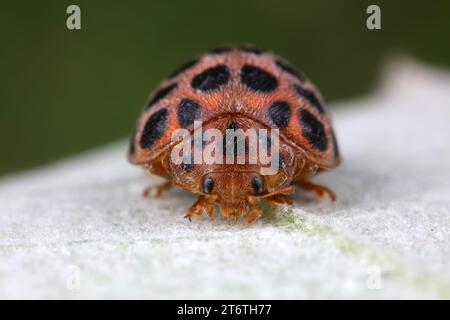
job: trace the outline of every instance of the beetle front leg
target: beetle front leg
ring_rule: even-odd
[[[209,217],[213,217],[215,213],[216,209],[215,204],[216,197],[212,196],[207,196],[201,195],[188,211],[188,213],[183,217],[188,218],[190,222],[194,216],[202,217],[203,211],[206,211]]]
[[[173,187],[173,183],[171,181],[167,181],[163,183],[155,186],[149,186],[144,189],[142,195],[144,197],[148,197],[153,190],[155,190],[155,194],[154,196],[155,198],[159,198],[162,194],[164,192],[172,188]]]
[[[262,208],[258,204],[254,204],[251,208],[250,211],[247,216],[247,220],[248,224],[250,224],[252,223],[260,217],[262,216],[262,212],[263,212]]]
[[[292,205],[294,201],[293,200],[289,195],[279,194],[263,199],[270,203],[276,205],[282,205],[286,204],[288,205]]]
[[[296,183],[296,184],[300,187],[308,191],[310,191],[315,193],[320,197],[324,197],[322,196],[326,195],[333,201],[337,200],[336,199],[336,195],[332,190],[327,187],[309,182],[307,181],[300,181]]]

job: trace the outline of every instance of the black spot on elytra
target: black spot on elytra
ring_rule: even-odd
[[[177,76],[183,72],[189,69],[198,63],[199,59],[198,58],[189,61],[178,68],[171,74],[170,73],[169,78],[173,78],[173,77]]]
[[[264,51],[256,47],[252,46],[242,46],[238,49],[244,52],[256,54],[258,55],[264,53]]]
[[[135,150],[135,140],[136,130],[136,126],[132,131],[129,143],[129,154],[132,155],[134,154]]]
[[[268,111],[269,116],[273,122],[278,128],[282,129],[288,126],[292,114],[290,105],[287,102],[283,101],[277,101],[275,102],[269,106]]]
[[[220,54],[224,53],[229,52],[234,48],[230,47],[217,47],[219,48],[215,48],[209,51],[210,54]]]
[[[337,142],[336,136],[333,130],[331,132],[333,142],[334,150],[334,156],[335,158],[339,158],[340,157],[340,153],[339,148]]]
[[[163,108],[158,111],[151,116],[147,121],[144,127],[142,135],[140,141],[140,146],[144,149],[149,149],[155,144],[157,140],[163,136],[167,128],[167,123],[169,114],[167,109]]]
[[[188,99],[182,99],[179,105],[179,107],[177,113],[178,120],[181,127],[186,128],[192,126],[195,120],[199,118],[201,113],[201,109],[202,109],[200,105],[192,100]]]
[[[291,66],[292,65],[287,64],[287,63],[280,60],[276,60],[275,62],[277,66],[286,72],[297,78],[299,81],[303,82],[305,79],[305,77]]]
[[[278,85],[277,79],[271,74],[258,67],[250,65],[244,65],[241,70],[241,81],[250,89],[254,91],[263,92],[265,93],[270,92],[276,89]]]
[[[302,128],[303,135],[309,142],[313,147],[321,151],[325,151],[328,146],[328,141],[325,132],[325,130],[321,122],[312,114],[306,110],[301,110],[299,113],[299,122]]]
[[[312,91],[305,89],[299,86],[295,85],[294,88],[296,92],[300,97],[305,99],[310,102],[312,106],[316,108],[319,112],[323,114],[325,113],[325,109],[324,108],[316,96]]]
[[[264,184],[263,180],[261,176],[254,176],[251,181],[251,184],[255,195],[261,195],[264,191]]]
[[[229,81],[230,75],[228,68],[224,65],[217,65],[219,66],[212,67],[195,76],[192,81],[191,86],[195,89],[203,91],[210,91],[218,89]]]
[[[150,100],[146,107],[147,110],[149,108],[167,96],[178,86],[177,83],[174,83],[167,86],[156,91]]]
[[[212,177],[210,176],[209,176],[205,178],[203,182],[203,192],[207,194],[210,194],[212,191],[214,187],[214,181]]]

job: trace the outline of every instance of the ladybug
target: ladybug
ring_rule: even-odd
[[[149,98],[131,137],[128,157],[131,164],[142,165],[149,172],[167,179],[164,184],[143,190],[146,197],[154,189],[157,198],[164,191],[176,186],[200,195],[185,217],[191,219],[196,216],[201,217],[205,211],[211,218],[217,210],[225,217],[235,220],[245,216],[250,224],[262,215],[261,200],[277,205],[293,204],[292,195],[296,186],[315,193],[320,197],[327,196],[334,201],[336,197],[334,192],[326,187],[311,183],[307,179],[321,171],[337,167],[341,160],[336,138],[324,100],[314,85],[286,61],[270,52],[247,46],[221,48],[210,51],[182,66],[168,77]],[[261,175],[262,162],[258,159],[255,163],[211,163],[191,161],[175,161],[173,156],[175,148],[180,147],[183,143],[191,148],[192,153],[206,149],[204,137],[198,144],[191,136],[199,122],[203,129],[213,129],[225,136],[226,130],[268,130],[266,147],[272,144],[272,131],[279,133],[276,151],[271,151],[266,154],[276,154],[278,170],[273,174]],[[217,138],[214,145],[225,148],[230,145],[230,140]],[[249,158],[248,137],[244,137],[244,150],[239,153]],[[174,132],[184,132],[184,137],[173,139]],[[231,145],[236,147],[236,135],[231,141]],[[218,160],[229,154],[228,150]],[[239,155],[234,148],[234,157]]]

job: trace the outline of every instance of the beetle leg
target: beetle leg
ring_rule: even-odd
[[[259,205],[255,204],[251,207],[251,208],[249,213],[247,217],[247,221],[249,225],[250,224],[262,216],[262,209]]]
[[[275,205],[281,205],[285,204],[292,205],[293,203],[293,199],[289,196],[294,192],[294,188],[291,186],[285,188],[276,190],[270,193],[260,196],[248,196],[248,202],[253,205],[255,205],[258,200],[264,200]]]
[[[213,217],[216,211],[216,207],[215,204],[208,204],[205,206],[205,210],[208,216],[211,218]]]
[[[265,194],[261,196],[255,197],[257,199],[267,199],[272,197],[276,195],[290,195],[294,193],[294,187],[290,186],[285,188],[276,190],[270,193]]]
[[[300,187],[308,191],[310,191],[315,193],[320,197],[324,197],[322,196],[326,195],[333,201],[337,200],[336,199],[336,194],[330,189],[324,186],[316,184],[306,181],[300,181],[296,183],[296,184]]]
[[[211,196],[207,197],[203,195],[201,195],[188,211],[188,212],[184,217],[189,219],[190,222],[194,216],[199,216],[200,218],[205,210],[209,217],[213,216],[215,212],[215,203],[216,197]]]
[[[155,198],[159,198],[163,192],[168,190],[172,188],[173,186],[172,182],[171,181],[167,181],[163,183],[155,186],[149,186],[144,189],[143,194],[142,192],[143,197],[148,197],[153,190],[155,190]]]
[[[277,205],[281,205],[286,204],[291,205],[293,204],[293,200],[290,196],[282,194],[278,194],[271,196],[264,199],[270,203]]]
[[[261,207],[257,203],[260,199],[276,205],[281,205],[285,204],[292,205],[293,201],[290,196],[293,192],[293,187],[288,187],[263,196],[248,196],[247,199],[251,207],[249,214],[248,212],[247,220],[249,224],[261,217],[263,211]]]

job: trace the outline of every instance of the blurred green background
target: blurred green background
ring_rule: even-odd
[[[109,1],[43,1],[31,2],[19,1],[2,3],[0,13],[1,56],[0,106],[0,140],[1,146],[0,175],[41,164],[106,143],[122,138],[128,135],[150,91],[175,68],[193,56],[211,48],[225,44],[252,43],[259,47],[275,51],[309,76],[319,87],[326,99],[330,101],[368,93],[375,83],[378,69],[383,58],[393,52],[406,53],[426,62],[446,66],[450,65],[450,1],[409,2],[391,1],[279,1],[131,1],[113,3]],[[369,4],[378,4],[381,8],[382,30],[369,31],[366,27],[366,9]],[[81,7],[81,31],[69,31],[66,27],[66,7],[74,3]]]

